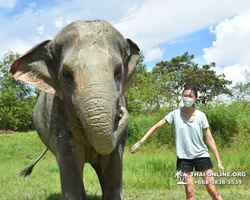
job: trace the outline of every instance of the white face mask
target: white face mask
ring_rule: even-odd
[[[183,102],[185,107],[190,107],[194,104],[195,100],[193,98],[187,97],[183,97]]]

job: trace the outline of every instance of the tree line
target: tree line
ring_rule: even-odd
[[[202,105],[206,105],[210,102],[214,101],[218,96],[223,94],[238,99],[244,99],[247,95],[250,96],[250,75],[249,71],[245,71],[248,78],[248,83],[240,83],[230,89],[228,88],[233,82],[226,80],[224,74],[217,75],[214,69],[216,64],[212,63],[201,66],[194,62],[194,54],[190,55],[187,51],[183,55],[174,57],[168,61],[163,61],[156,63],[155,67],[153,67],[152,71],[147,71],[147,67],[144,62],[144,57],[141,53],[137,67],[134,82],[126,94],[128,102],[129,113],[133,115],[142,114],[146,115],[153,112],[158,112],[160,109],[165,108],[172,110],[179,107],[181,103],[181,92],[185,86],[196,86],[199,95],[197,103]],[[38,90],[20,81],[16,81],[9,77],[9,71],[13,62],[20,57],[21,54],[10,52],[4,55],[2,61],[0,61],[0,130],[7,130],[24,131],[33,130],[33,111],[39,94]]]
[[[143,62],[144,58],[142,54],[139,61],[133,85],[132,86],[127,93],[129,112],[146,113],[159,110],[162,107],[166,106],[172,109],[172,110],[179,107],[181,102],[181,92],[185,86],[193,86],[197,88],[198,92],[198,96],[197,103],[205,105],[213,100],[220,95],[224,94],[225,95],[232,96],[232,91],[228,88],[232,83],[232,81],[226,80],[224,74],[216,75],[215,67],[215,63],[206,64],[200,67],[194,61],[194,55],[190,55],[187,51],[183,55],[174,57],[169,61],[163,61],[156,63],[151,72],[148,72],[146,66]]]

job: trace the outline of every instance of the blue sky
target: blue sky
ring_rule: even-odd
[[[225,73],[227,80],[232,80],[234,84],[245,81],[245,69],[249,70],[250,62],[250,1],[242,0],[177,0],[173,1],[169,0],[101,0],[41,0],[37,1],[27,0],[0,0],[0,54],[1,58],[9,49],[15,52],[24,53],[41,41],[48,39],[53,39],[57,32],[70,22],[77,20],[87,20],[102,19],[108,21],[122,33],[124,37],[132,39],[138,45],[145,55],[145,63],[150,71],[154,67],[157,62],[171,59],[172,57],[182,55],[186,50],[191,54],[195,54],[195,61],[201,65],[212,62],[217,64],[215,69],[218,74]]]
[[[210,32],[209,28],[205,28],[201,30],[188,35],[186,35],[182,38],[178,38],[175,43],[175,41],[168,42],[163,44],[159,45],[160,49],[164,49],[164,53],[162,58],[151,61],[146,63],[148,67],[148,71],[156,65],[154,64],[163,60],[169,60],[173,57],[179,56],[183,54],[184,52],[188,51],[190,55],[191,54],[195,55],[194,61],[200,65],[201,66],[208,63],[206,61],[203,57],[203,51],[202,51],[204,47],[208,47],[212,46],[212,41],[215,40],[215,34],[211,33]]]

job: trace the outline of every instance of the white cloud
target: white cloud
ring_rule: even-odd
[[[15,53],[21,53],[21,54],[25,53],[28,49],[32,48],[32,45],[31,45],[25,41],[22,40],[17,38],[13,38],[10,40],[6,40],[1,42],[2,49],[1,47],[0,50],[0,55],[2,56],[9,51],[13,51]],[[11,49],[9,48],[10,46],[11,48]]]
[[[214,30],[210,30],[216,35],[216,41],[213,42],[213,46],[209,48],[204,48],[204,58],[209,62],[215,62],[219,65],[233,65],[239,63],[246,64],[250,64],[250,42],[249,38],[250,32],[250,12],[243,14],[237,16],[232,19],[227,19],[223,21],[216,26]]]
[[[34,36],[36,37],[30,37],[29,40],[32,41],[33,44],[36,44],[41,42],[41,38],[38,36]]]
[[[39,34],[42,35],[43,33],[44,25],[41,25],[37,27],[36,30],[38,30]]]
[[[204,57],[208,63],[215,62],[219,66],[224,66],[222,67],[217,67],[216,70],[226,75],[226,79],[232,80],[234,84],[245,81],[245,70],[250,64],[250,42],[249,38],[250,34],[250,12],[249,12],[236,16],[231,19],[227,19],[219,23],[215,28],[210,30],[216,35],[216,39],[213,43],[212,47],[207,48],[203,49],[204,53]]]
[[[130,16],[126,16],[126,11],[121,21],[114,26],[123,33],[123,35],[132,39],[139,45],[142,51],[146,51],[158,45],[197,31],[210,26],[223,20],[227,17],[231,17],[238,14],[246,11],[250,9],[250,1],[240,0],[219,0],[221,1],[213,0],[193,0],[191,5],[190,1],[182,0],[174,1],[158,0],[145,0],[139,8],[134,8],[128,12]]]
[[[38,4],[36,2],[32,2],[28,5],[31,7],[34,7]]]
[[[82,0],[74,0],[70,1],[56,1],[57,3],[53,6],[47,7],[43,9],[36,9],[41,6],[40,2],[27,4],[22,4],[22,8],[18,9],[18,12],[11,15],[10,12],[12,11],[6,9],[0,13],[0,29],[5,31],[0,31],[0,56],[7,52],[9,50],[14,50],[18,49],[23,50],[18,53],[23,53],[30,49],[16,48],[14,43],[5,41],[10,41],[18,39],[28,44],[28,46],[34,46],[38,42],[48,39],[52,39],[58,32],[60,28],[73,21],[80,20],[87,20],[102,19],[110,22],[113,21],[113,23],[117,22],[121,18],[121,14],[124,10],[124,7],[129,8],[131,4],[135,4],[131,1],[127,1],[125,2],[117,0],[112,0],[105,2],[97,0],[89,1],[84,4],[83,5]],[[143,0],[138,0],[139,3]]]
[[[14,7],[16,0],[7,0],[9,1],[4,0],[0,0],[0,7],[9,8],[10,8]]]
[[[55,27],[56,27],[60,29],[63,27],[63,17],[58,17],[60,18],[55,19],[53,23],[54,23]]]
[[[232,86],[237,85],[235,84],[242,82],[243,84],[246,80],[246,75],[245,71],[249,69],[249,66],[247,66],[239,64],[235,64],[235,65],[223,67],[216,66],[215,70],[217,73],[217,75],[222,74],[222,73],[225,74],[225,79],[228,80],[232,81]]]
[[[114,25],[126,38],[130,38],[137,43],[141,50],[149,55],[157,49],[160,44],[166,43],[180,38],[186,35],[218,23],[228,17],[229,18],[246,11],[250,9],[250,1],[240,0],[193,0],[191,5],[190,1],[182,0],[175,1],[157,0],[139,0],[135,1],[129,0],[125,1],[121,0],[114,0],[102,1],[98,0],[86,1],[83,5],[82,0],[73,0],[71,1],[56,1],[56,5],[39,10],[36,9],[41,7],[41,2],[26,4],[27,8],[23,7],[19,11],[10,17],[9,13],[4,14],[0,13],[0,29],[5,31],[0,31],[0,45],[4,41],[10,41],[14,38],[18,38],[31,46],[35,45],[35,41],[41,41],[52,38],[58,33],[58,29],[75,20],[85,20],[102,19],[107,21]],[[0,46],[0,52],[5,52],[9,49],[15,49],[10,42],[9,46],[3,45]],[[154,58],[153,57],[146,59],[150,60]],[[0,0],[0,5],[4,1]],[[16,2],[10,0],[7,2]],[[248,59],[243,57],[241,59]]]
[[[145,60],[143,61],[148,62],[149,62],[156,59],[161,59],[163,55],[164,51],[164,50],[157,47],[158,48],[149,49],[151,50],[146,51],[145,56]]]

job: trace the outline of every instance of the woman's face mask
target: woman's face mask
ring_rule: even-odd
[[[192,98],[188,97],[183,97],[183,102],[185,107],[191,107],[195,102],[196,101]]]

